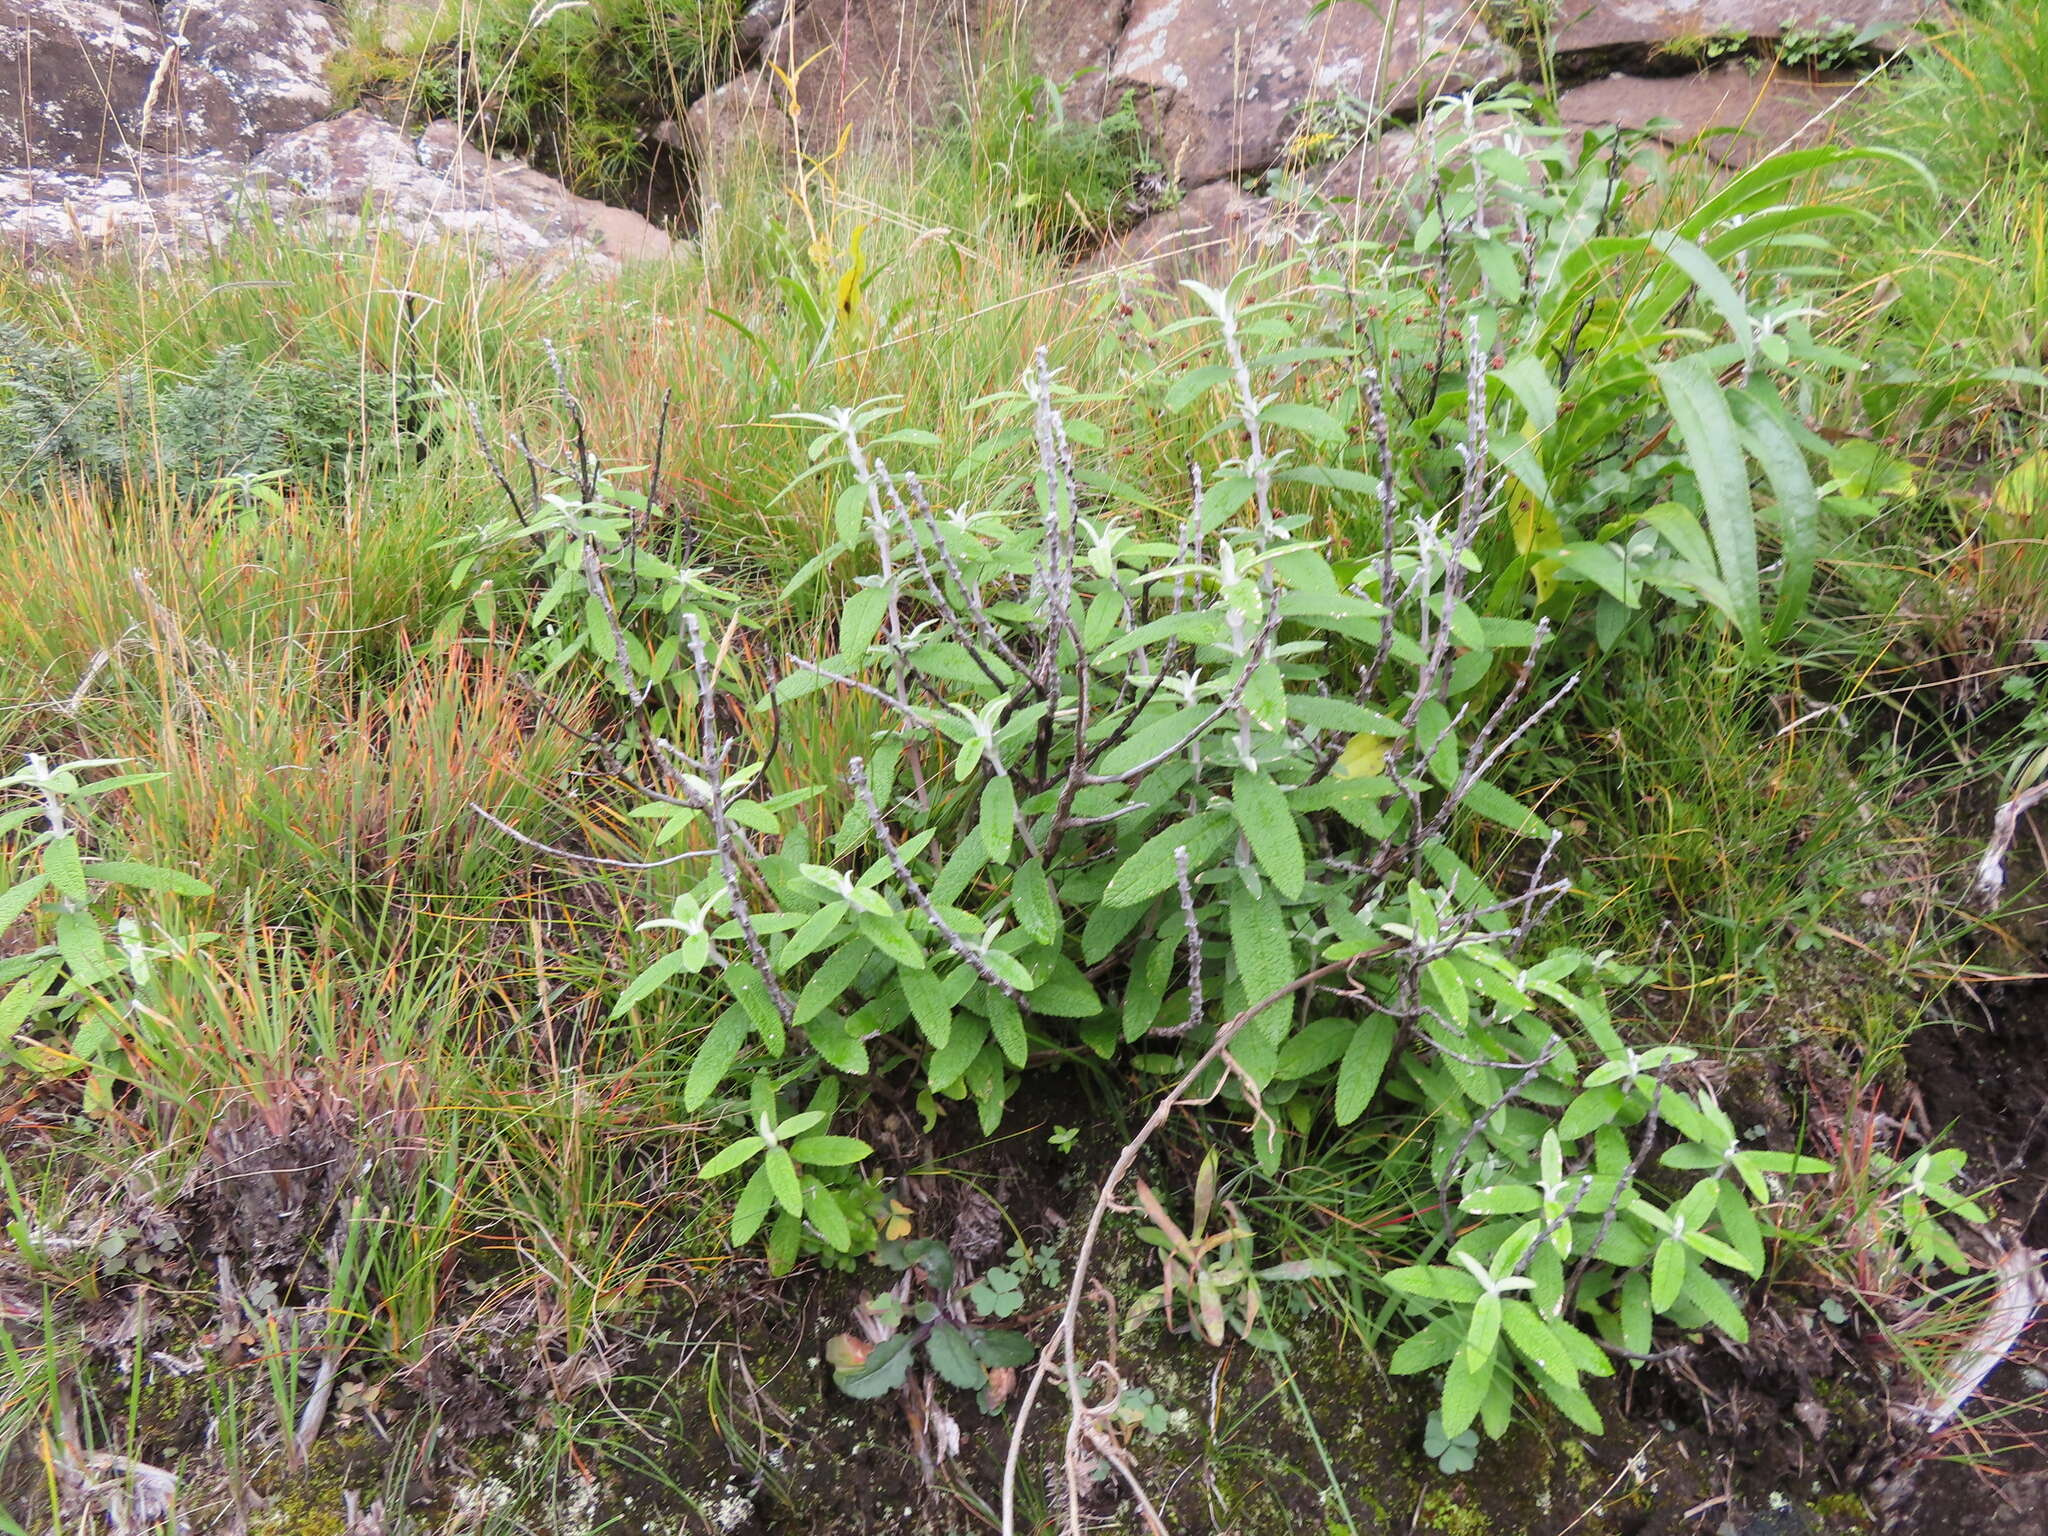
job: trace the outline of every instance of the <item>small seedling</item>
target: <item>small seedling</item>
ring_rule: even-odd
[[[903,1275],[891,1292],[869,1298],[861,1307],[863,1333],[843,1333],[830,1340],[826,1352],[839,1388],[853,1398],[875,1399],[905,1384],[920,1349],[930,1370],[950,1385],[978,1393],[983,1411],[994,1412],[1008,1392],[991,1380],[991,1372],[1019,1367],[1034,1358],[1034,1346],[1020,1333],[983,1327],[968,1321],[963,1303],[972,1295],[957,1288],[957,1267],[951,1251],[933,1239],[883,1243],[877,1259]]]
[[[1164,1312],[1169,1332],[1189,1328],[1218,1348],[1232,1332],[1258,1348],[1283,1349],[1285,1340],[1259,1323],[1263,1305],[1260,1282],[1287,1282],[1334,1277],[1342,1271],[1328,1260],[1306,1260],[1252,1269],[1253,1236],[1233,1201],[1220,1202],[1227,1224],[1212,1234],[1207,1229],[1217,1207],[1217,1162],[1213,1150],[1204,1159],[1197,1176],[1192,1226],[1183,1233],[1142,1179],[1135,1182],[1138,1201],[1155,1229],[1140,1234],[1142,1239],[1162,1249],[1163,1284],[1139,1299],[1129,1314],[1125,1329],[1133,1328],[1155,1312]],[[1184,1310],[1186,1322],[1177,1328],[1174,1318],[1176,1298]]]

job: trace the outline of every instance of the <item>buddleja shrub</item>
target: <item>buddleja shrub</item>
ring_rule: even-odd
[[[853,1218],[866,1194],[830,1126],[836,1095],[791,1120],[781,1106],[810,1079],[909,1080],[928,1117],[957,1102],[993,1133],[1019,1083],[1036,1064],[1081,1058],[1178,1075],[1220,1040],[1226,1047],[1193,1093],[1239,1107],[1261,1162],[1277,1165],[1287,1133],[1389,1113],[1432,1128],[1448,1259],[1388,1277],[1429,1323],[1398,1366],[1448,1369],[1444,1428],[1503,1427],[1518,1381],[1539,1387],[1581,1422],[1594,1414],[1578,1382],[1608,1361],[1569,1314],[1636,1341],[1649,1315],[1739,1328],[1739,1303],[1707,1270],[1761,1271],[1744,1170],[1659,1078],[1684,1052],[1634,1055],[1606,1019],[1595,962],[1573,951],[1526,959],[1518,947],[1563,882],[1544,878],[1555,835],[1493,779],[1517,741],[1572,685],[1544,677],[1544,625],[1475,611],[1479,533],[1494,511],[1482,349],[1469,351],[1465,410],[1446,430],[1464,468],[1453,503],[1434,516],[1398,504],[1379,380],[1367,373],[1362,408],[1382,456],[1375,470],[1312,462],[1333,427],[1319,407],[1260,391],[1297,340],[1283,310],[1240,282],[1197,291],[1210,313],[1176,329],[1205,328],[1220,357],[1181,397],[1184,410],[1214,394],[1234,453],[1190,479],[1187,502],[1163,517],[1078,460],[1060,386],[1042,359],[1016,395],[998,398],[980,469],[1020,459],[1014,507],[936,507],[915,475],[891,471],[879,453],[930,446],[923,435],[889,430],[886,404],[808,416],[817,473],[842,475],[832,553],[868,570],[839,611],[836,655],[792,660],[771,701],[789,732],[828,690],[877,701],[890,720],[845,772],[849,814],[822,846],[788,812],[818,785],[767,798],[759,761],[741,761],[705,632],[726,616],[687,606],[679,620],[696,690],[696,730],[687,745],[656,738],[668,789],[637,813],[706,843],[707,873],[657,922],[682,938],[621,996],[621,1010],[682,977],[716,974],[729,1002],[698,1047],[685,1096],[694,1109],[749,1081],[749,1135],[704,1168],[714,1178],[757,1158],[735,1215],[736,1236],[767,1227],[773,1264],[872,1245],[876,1228]],[[1377,510],[1385,538],[1368,560],[1335,559],[1291,504],[1313,495],[1354,497]],[[1526,840],[1536,875],[1502,896],[1453,850],[1448,834],[1470,817]],[[1716,1151],[1709,1176],[1670,1197],[1636,1176],[1664,1126]]]

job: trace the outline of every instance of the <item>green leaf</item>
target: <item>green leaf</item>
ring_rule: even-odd
[[[769,1146],[766,1150],[764,1165],[767,1171],[771,1188],[782,1208],[793,1216],[801,1217],[803,1209],[801,1185],[796,1168],[789,1151],[779,1146]]]
[[[1456,1355],[1464,1336],[1460,1317],[1446,1316],[1435,1320],[1429,1326],[1402,1343],[1388,1361],[1387,1371],[1394,1375],[1418,1374],[1452,1360]]]
[[[1653,1307],[1659,1312],[1668,1312],[1679,1298],[1685,1273],[1689,1266],[1686,1247],[1678,1241],[1666,1240],[1658,1244],[1652,1264],[1650,1297]]]
[[[1544,837],[1549,835],[1549,828],[1543,820],[1518,802],[1515,798],[1484,779],[1476,779],[1468,785],[1461,803],[1462,808],[1522,837]]]
[[[1504,1305],[1502,1322],[1509,1339],[1521,1356],[1531,1362],[1546,1376],[1567,1386],[1577,1386],[1578,1375],[1565,1345],[1529,1303],[1510,1298]]]
[[[1028,1060],[1028,1047],[1021,1013],[1013,1001],[999,992],[991,991],[985,1000],[990,1032],[1007,1060],[1013,1067],[1022,1068]],[[1038,994],[1034,992],[1032,996],[1035,1009]]]
[[[1732,1181],[1724,1179],[1718,1182],[1717,1209],[1722,1231],[1731,1247],[1743,1261],[1739,1268],[1754,1276],[1762,1275],[1766,1257],[1765,1246],[1760,1225],[1741,1188]]]
[[[841,944],[813,975],[798,997],[794,1011],[796,1024],[806,1024],[838,999],[857,977],[873,953],[872,946],[861,938],[851,938]]]
[[[1016,797],[1014,781],[1006,775],[991,778],[984,787],[980,799],[980,819],[979,828],[991,862],[1001,866],[1008,863],[1015,830]]]
[[[827,1244],[836,1252],[848,1252],[852,1245],[852,1234],[836,1196],[830,1190],[816,1190],[805,1206],[806,1216]]]
[[[1353,1034],[1339,1067],[1334,1106],[1335,1119],[1340,1126],[1352,1123],[1365,1111],[1378,1089],[1395,1043],[1396,1031],[1394,1020],[1384,1015],[1376,1015],[1361,1022]]]
[[[1490,1362],[1484,1373],[1475,1375],[1464,1368],[1461,1360],[1453,1360],[1445,1373],[1440,1412],[1443,1431],[1447,1437],[1455,1437],[1470,1427],[1477,1415],[1491,1383],[1495,1368]]]
[[[1468,1322],[1466,1339],[1460,1354],[1460,1360],[1467,1371],[1477,1375],[1489,1369],[1498,1339],[1502,1316],[1502,1299],[1493,1292],[1484,1292],[1475,1300]]]
[[[945,987],[929,969],[899,971],[897,978],[911,1012],[927,1042],[935,1050],[943,1049],[951,1035],[953,1012]]]
[[[839,1388],[849,1396],[858,1399],[878,1398],[900,1387],[907,1378],[912,1359],[912,1341],[908,1335],[897,1335],[875,1345],[864,1364],[855,1370],[836,1370],[833,1377]]]
[[[730,1231],[730,1241],[735,1248],[750,1242],[775,1204],[765,1167],[757,1166],[734,1203]]]
[[[75,985],[91,987],[106,979],[118,967],[98,926],[86,911],[65,911],[57,917],[54,935],[56,945],[70,973],[70,978]]]
[[[90,893],[75,835],[66,834],[49,841],[42,849],[43,872],[60,895],[71,902],[83,904],[89,901]]]
[[[1539,1209],[1541,1199],[1536,1189],[1521,1185],[1500,1185],[1475,1191],[1460,1202],[1461,1210],[1480,1215],[1506,1215],[1523,1214]]]
[[[859,1162],[871,1155],[873,1149],[869,1144],[856,1138],[836,1135],[803,1136],[791,1143],[788,1153],[796,1162],[809,1166],[848,1166]]]
[[[785,1048],[783,1019],[768,992],[764,978],[751,964],[736,963],[728,966],[724,974],[725,987],[739,1004],[770,1054],[779,1057]]]
[[[966,1390],[978,1390],[988,1382],[987,1373],[964,1332],[953,1324],[941,1322],[934,1325],[926,1341],[926,1352],[932,1366],[939,1376],[951,1385]]]
[[[1749,1331],[1741,1305],[1729,1291],[1701,1267],[1689,1266],[1681,1290],[1684,1299],[1689,1302],[1715,1327],[1738,1343],[1747,1342]]]
[[[1762,467],[1776,501],[1782,567],[1769,638],[1781,641],[1804,615],[1819,552],[1819,499],[1805,457],[1787,424],[1783,405],[1758,385],[1729,393],[1728,401],[1747,448]]]
[[[1464,1271],[1443,1266],[1419,1266],[1390,1270],[1380,1277],[1384,1285],[1403,1294],[1466,1305],[1476,1302],[1482,1292],[1482,1287],[1474,1276]]]
[[[766,1143],[760,1135],[751,1135],[731,1144],[715,1155],[699,1169],[698,1177],[702,1179],[716,1178],[739,1167],[763,1149]]]
[[[970,1333],[975,1354],[982,1364],[992,1369],[1000,1367],[1018,1367],[1033,1361],[1038,1351],[1025,1335],[1011,1330],[991,1329],[972,1329]]]
[[[1319,443],[1343,443],[1347,436],[1345,428],[1327,411],[1311,405],[1285,402],[1266,405],[1258,414],[1262,425],[1279,427],[1300,433]]]
[[[766,1245],[770,1274],[778,1277],[786,1274],[793,1268],[800,1249],[802,1234],[802,1224],[799,1218],[785,1211],[779,1211]]]
[[[1754,330],[1746,305],[1734,285],[1708,253],[1674,231],[1661,231],[1649,236],[1648,244],[1688,278],[1699,292],[1721,315],[1746,359],[1754,355]]]
[[[48,885],[48,876],[39,873],[26,878],[0,895],[0,933],[10,927],[41,895]]]
[[[1284,907],[1279,902],[1254,896],[1241,882],[1232,892],[1229,907],[1230,942],[1237,980],[1244,993],[1245,1006],[1250,1006],[1296,980],[1295,956]],[[1244,1033],[1267,1041],[1275,1053],[1292,1011],[1289,1001],[1282,999],[1245,1026]]]
[[[841,610],[839,644],[840,654],[850,661],[858,661],[874,643],[879,634],[887,612],[888,592],[880,587],[863,587],[850,594]]]
[[[1747,464],[1724,391],[1704,360],[1696,356],[1683,356],[1655,369],[1677,434],[1698,487],[1721,578],[1742,637],[1753,654],[1764,641],[1757,546]]]
[[[83,867],[88,878],[133,889],[151,890],[192,897],[205,897],[213,894],[213,888],[205,882],[182,872],[126,861],[89,861]]]
[[[1236,825],[1228,811],[1210,810],[1171,825],[1151,837],[1118,868],[1101,898],[1104,907],[1129,907],[1147,900],[1177,883],[1175,849],[1186,845],[1191,873],[1200,873],[1228,839]]]
[[[695,957],[685,950],[679,948],[661,956],[640,972],[622,992],[609,1014],[609,1018],[615,1020],[625,1015],[636,1005],[685,970],[695,971],[700,967],[688,963]]]
[[[823,1015],[805,1025],[806,1036],[812,1048],[829,1065],[837,1071],[855,1076],[866,1075],[871,1065],[865,1043],[848,1029],[847,1023],[836,1015]]]
[[[1017,869],[1013,875],[1011,893],[1013,908],[1019,928],[1037,943],[1050,945],[1056,943],[1060,936],[1059,910],[1056,899],[1046,875],[1042,861],[1033,858]]]
[[[1612,1121],[1619,1112],[1626,1099],[1625,1091],[1618,1085],[1608,1084],[1585,1090],[1575,1097],[1558,1122],[1558,1134],[1568,1140],[1575,1140]]]
[[[1240,769],[1233,778],[1231,809],[1260,868],[1283,897],[1292,901],[1301,897],[1305,880],[1305,855],[1296,821],[1282,790],[1266,774]]]
[[[1092,1018],[1102,1013],[1104,1005],[1097,990],[1077,964],[1063,952],[1055,955],[1042,978],[1029,990],[1028,999],[1032,1012],[1047,1016],[1077,1019]]]
[[[1654,1320],[1647,1279],[1638,1271],[1627,1274],[1623,1281],[1618,1305],[1623,1347],[1634,1354],[1647,1355],[1651,1348]]]
[[[908,969],[923,969],[926,965],[926,954],[905,928],[903,921],[893,913],[880,914],[857,910],[854,915],[855,929],[878,950],[902,967]]]
[[[1545,1396],[1577,1426],[1588,1433],[1596,1436],[1604,1433],[1604,1423],[1583,1390],[1547,1377],[1541,1377],[1537,1381]]]
[[[694,1111],[707,1102],[736,1060],[750,1031],[744,1012],[735,1008],[727,1010],[713,1026],[699,1046],[685,1083],[683,1099],[685,1110]]]
[[[783,946],[777,958],[778,967],[786,971],[822,949],[834,936],[847,918],[850,908],[845,901],[831,901],[809,916]]]

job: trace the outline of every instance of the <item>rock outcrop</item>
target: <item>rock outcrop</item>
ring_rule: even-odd
[[[768,18],[755,43],[743,30],[740,42],[749,67],[701,98],[689,111],[690,138],[699,153],[716,159],[757,138],[824,157],[844,142],[860,150],[887,146],[936,123],[960,98],[964,82],[990,61],[1014,50],[1027,67],[1062,89],[1069,112],[1090,118],[1104,106],[1106,73],[1125,28],[1124,0],[756,0],[745,18]]]
[[[1109,90],[1138,92],[1164,162],[1187,185],[1263,171],[1280,162],[1305,112],[1344,99],[1371,113],[1408,114],[1438,94],[1518,72],[1514,55],[1490,38],[1465,0],[1389,0],[1381,10],[1350,0],[1320,6],[1317,0],[1137,0],[1111,66]]]
[[[1769,70],[1753,72],[1742,65],[1729,65],[1685,77],[1648,79],[1618,74],[1566,90],[1558,97],[1557,110],[1564,124],[1579,126],[1617,125],[1642,128],[1661,120],[1672,124],[1658,135],[1671,146],[1696,140],[1703,155],[1736,169],[1781,146],[1803,147],[1825,141],[1834,131],[1844,106],[1857,90],[1859,77],[1852,73],[1812,74]]]
[[[351,226],[365,218],[412,241],[459,240],[504,262],[610,265],[667,251],[669,237],[635,214],[573,196],[558,183],[516,160],[487,156],[463,143],[452,124],[436,123],[417,135],[358,111],[333,116],[325,66],[340,42],[336,13],[319,0],[109,0],[0,0],[0,242],[17,250],[92,249],[114,244],[155,252],[215,242],[254,213]]]
[[[1620,63],[1665,61],[1667,66],[1710,56],[1711,45],[1779,44],[1789,39],[1822,51],[1858,47],[1897,51],[1909,42],[1913,26],[1933,9],[1925,0],[1724,0],[1597,0],[1591,5],[1566,2],[1549,44],[1565,60],[1604,54]]]
[[[1056,86],[1070,116],[1089,117],[1131,103],[1176,204],[1133,231],[1111,255],[1170,269],[1215,260],[1247,239],[1275,246],[1305,237],[1299,200],[1273,200],[1266,172],[1323,193],[1322,222],[1385,223],[1417,149],[1407,124],[1443,93],[1536,75],[1539,48],[1567,125],[1677,123],[1661,131],[1672,144],[1704,133],[1703,152],[1731,167],[1780,142],[1810,142],[1828,131],[1853,78],[1824,72],[1856,54],[1904,46],[1933,0],[1567,0],[1545,32],[1502,32],[1514,10],[1450,0],[753,0],[736,28],[737,72],[650,136],[715,160],[746,143],[827,158],[841,148],[905,148],[947,116],[994,59],[1012,57]],[[89,245],[119,237],[166,243],[216,237],[253,207],[332,222],[367,214],[415,239],[460,238],[514,260],[613,262],[666,251],[668,237],[637,216],[577,198],[531,167],[466,147],[447,123],[415,135],[357,112],[332,117],[324,70],[341,32],[329,0],[0,0],[0,234],[18,246]],[[1364,140],[1335,164],[1312,168],[1330,133]]]
[[[338,41],[333,12],[315,0],[246,0],[230,5],[178,0],[161,8],[149,0],[0,0],[0,164],[58,170],[93,170],[136,152],[195,156],[251,152],[269,136],[312,124],[331,107],[323,69]]]

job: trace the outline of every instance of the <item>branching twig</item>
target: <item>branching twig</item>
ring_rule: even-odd
[[[467,802],[467,809],[495,828],[521,844],[555,857],[574,862],[633,871],[646,871],[662,868],[694,858],[710,857],[715,850],[691,850],[658,860],[640,861],[620,860],[564,849],[544,843],[525,835],[473,802]]]

